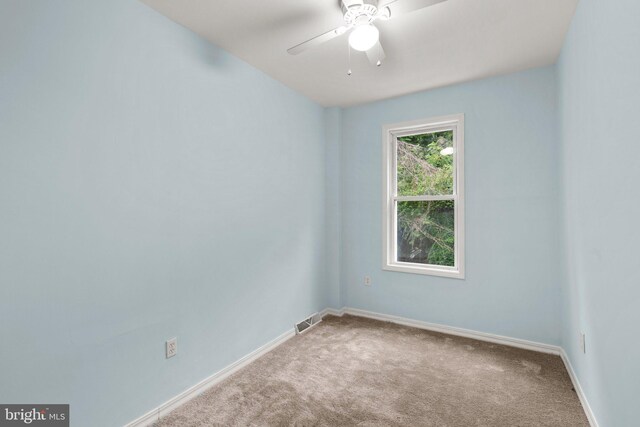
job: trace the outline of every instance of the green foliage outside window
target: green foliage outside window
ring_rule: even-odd
[[[454,266],[454,200],[444,200],[442,201],[399,201],[397,206],[398,212],[398,261],[435,265]],[[400,137],[397,143],[397,196],[448,195],[453,195],[453,131],[443,131],[433,133]]]

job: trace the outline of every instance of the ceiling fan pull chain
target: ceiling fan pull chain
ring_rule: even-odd
[[[350,76],[351,76],[352,72],[351,67],[351,48],[349,44],[347,44],[348,56],[348,68],[347,75]]]

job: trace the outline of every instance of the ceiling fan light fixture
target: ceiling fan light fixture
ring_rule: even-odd
[[[379,30],[375,26],[368,24],[358,26],[353,30],[349,36],[349,44],[354,50],[361,51],[366,51],[372,47],[378,42],[379,38]]]

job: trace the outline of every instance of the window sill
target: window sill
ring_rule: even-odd
[[[383,265],[383,270],[415,274],[427,275],[460,279],[464,279],[464,273],[458,269],[450,268],[439,268],[436,266],[425,266],[423,267],[415,265],[403,263],[394,263],[392,264],[387,264]]]

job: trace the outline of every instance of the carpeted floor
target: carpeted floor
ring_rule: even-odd
[[[293,338],[211,389],[161,419],[156,426],[289,426],[531,426],[588,426],[588,422],[560,357],[346,315],[342,318],[329,316],[317,326],[305,333]]]

